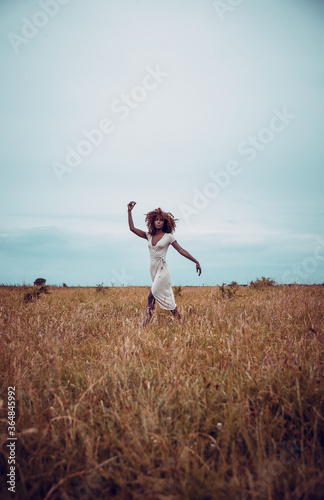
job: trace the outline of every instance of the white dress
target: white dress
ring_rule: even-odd
[[[159,306],[163,309],[172,310],[176,308],[176,306],[173,291],[171,287],[171,276],[165,258],[169,245],[173,243],[177,239],[170,233],[164,233],[161,239],[157,242],[155,246],[152,245],[152,235],[146,232],[148,242],[148,246],[150,254],[150,270],[152,281],[151,291]]]

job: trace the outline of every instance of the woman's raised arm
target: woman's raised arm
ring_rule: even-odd
[[[145,232],[139,229],[135,228],[133,221],[132,214],[131,212],[134,207],[136,203],[137,202],[132,201],[127,205],[128,207],[128,221],[130,230],[137,235],[142,238],[147,239],[146,234]]]

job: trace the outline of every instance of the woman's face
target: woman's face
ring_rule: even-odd
[[[164,220],[162,216],[161,215],[157,215],[155,219],[154,224],[156,229],[162,229],[164,224]]]

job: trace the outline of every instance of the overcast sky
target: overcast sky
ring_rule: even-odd
[[[38,277],[46,278],[48,284],[88,285],[103,284],[150,285],[148,243],[129,231],[127,223],[127,202],[137,201],[133,213],[135,226],[145,230],[145,213],[159,206],[179,219],[175,235],[179,243],[200,261],[204,273],[198,278],[194,264],[169,247],[167,258],[174,285],[220,284],[235,281],[244,284],[264,275],[280,282],[324,283],[323,179],[324,142],[323,137],[324,96],[324,3],[319,0],[226,0],[222,1],[202,0],[1,0],[0,11],[2,77],[1,81],[1,112],[0,283],[14,284],[31,283]]]

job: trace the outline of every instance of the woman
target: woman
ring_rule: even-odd
[[[177,243],[176,238],[172,235],[176,226],[176,220],[171,213],[165,213],[159,208],[148,213],[145,220],[148,228],[148,232],[135,228],[132,217],[132,211],[136,203],[133,201],[128,204],[128,220],[130,230],[140,237],[148,240],[148,246],[150,253],[150,261],[151,259],[150,271],[153,283],[150,292],[143,325],[145,327],[150,320],[155,306],[155,300],[161,308],[170,310],[180,321],[181,317],[175,302],[173,292],[171,286],[171,276],[165,258],[170,243],[183,256],[196,263],[196,268],[199,277],[201,273],[200,263]]]

